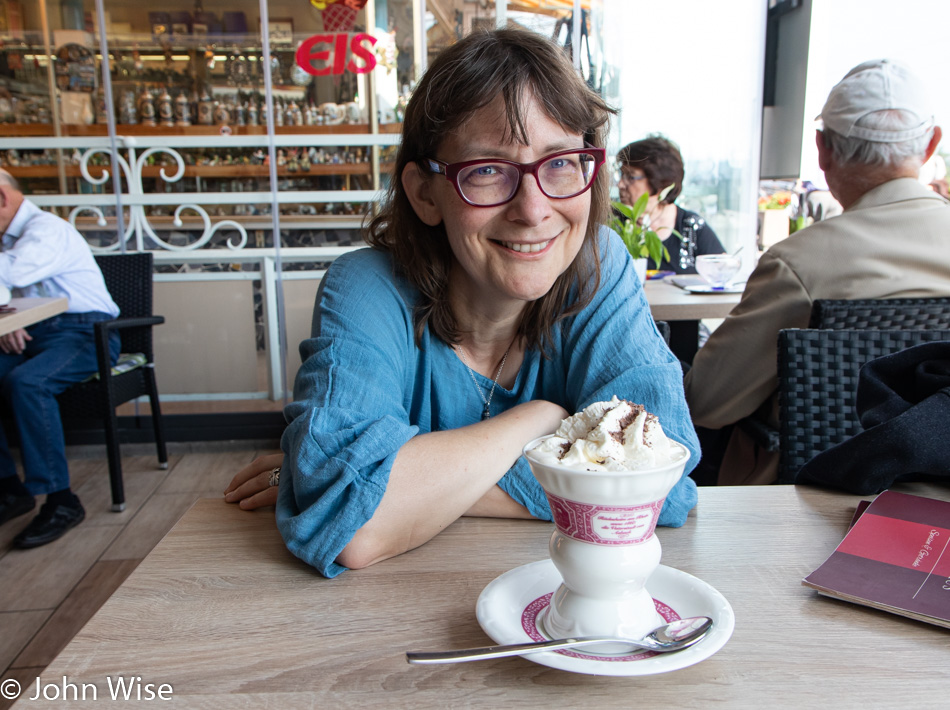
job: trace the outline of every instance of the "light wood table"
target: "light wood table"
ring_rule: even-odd
[[[643,286],[654,319],[668,321],[698,320],[705,318],[724,318],[741,299],[741,293],[716,293],[712,294],[692,293],[670,283],[668,279],[648,280]]]
[[[60,297],[61,298],[12,298],[9,304],[16,311],[0,314],[0,335],[6,334],[18,329],[27,327],[41,321],[59,314],[65,312],[68,306],[68,299]]]
[[[213,499],[199,500],[44,672],[42,683],[95,684],[99,700],[108,699],[107,677],[142,677],[142,683],[167,684],[173,688],[171,707],[196,708],[675,708],[943,708],[950,685],[950,638],[944,629],[818,595],[799,583],[829,555],[845,533],[859,497],[805,487],[701,488],[699,505],[682,529],[657,529],[663,546],[663,563],[698,576],[722,592],[734,608],[737,623],[732,638],[718,653],[691,667],[662,675],[616,678],[574,674],[514,658],[455,665],[411,666],[404,661],[406,650],[463,648],[491,643],[476,621],[475,606],[479,593],[493,578],[519,565],[546,558],[550,523],[462,518],[420,549],[329,581],[290,555],[283,545],[269,510],[248,513]],[[902,486],[898,489],[950,500],[950,487]],[[34,708],[35,683],[25,689],[17,708]]]
[[[671,283],[668,278],[661,280],[648,280],[643,287],[654,319],[668,322],[670,326],[670,348],[679,359],[691,364],[698,349],[699,321],[704,318],[724,318],[741,299],[741,293],[717,293],[711,294],[691,293]]]

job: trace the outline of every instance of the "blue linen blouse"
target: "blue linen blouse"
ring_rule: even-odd
[[[418,292],[395,271],[389,254],[366,248],[338,258],[326,273],[318,297],[311,338],[300,344],[302,366],[295,380],[294,401],[284,409],[289,425],[281,439],[285,457],[276,511],[277,525],[290,551],[329,578],[347,569],[334,561],[355,534],[372,516],[384,494],[396,454],[407,441],[419,433],[459,428],[479,421],[483,406],[467,369],[452,348],[425,329],[420,348],[415,342],[412,315]],[[599,236],[603,279],[594,299],[582,312],[557,324],[550,360],[528,349],[512,389],[497,386],[491,404],[493,415],[537,398],[555,402],[571,413],[614,395],[642,404],[657,416],[667,435],[689,447],[691,455],[683,476],[670,493],[660,514],[659,525],[681,526],[697,500],[696,484],[687,475],[699,460],[699,447],[685,400],[681,367],[658,333],[631,260],[619,237],[603,227]],[[522,456],[499,481],[500,487],[538,519],[552,519],[545,494]],[[474,373],[486,393],[493,380]]]

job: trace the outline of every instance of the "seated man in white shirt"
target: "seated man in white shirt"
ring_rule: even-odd
[[[31,326],[0,336],[0,396],[10,413],[19,441],[25,479],[21,482],[2,427],[0,427],[0,525],[35,508],[35,495],[46,494],[46,500],[36,517],[13,540],[14,547],[34,548],[56,540],[84,519],[85,513],[77,496],[71,491],[62,428],[56,396],[97,371],[93,323],[117,317],[119,310],[108,292],[101,273],[84,238],[68,222],[35,206],[23,196],[14,177],[0,168],[0,229],[3,233],[0,248],[0,283],[19,297],[66,297],[69,302],[66,312]],[[119,353],[119,336],[113,333],[109,351],[114,363]]]

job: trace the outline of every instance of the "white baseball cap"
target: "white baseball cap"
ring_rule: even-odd
[[[880,59],[865,62],[851,69],[841,81],[832,89],[820,115],[816,119],[820,119],[825,127],[845,137],[853,137],[874,142],[900,142],[914,139],[927,134],[934,125],[934,117],[926,85],[904,65],[891,59]],[[900,109],[915,114],[920,122],[917,126],[904,130],[888,130],[872,129],[856,125],[857,121],[870,113],[891,109]]]

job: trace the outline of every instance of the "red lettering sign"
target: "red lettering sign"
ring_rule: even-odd
[[[332,68],[328,66],[318,69],[313,66],[313,61],[329,61],[331,54],[331,49],[316,49],[319,45],[332,43],[333,35],[325,34],[320,35],[315,35],[302,42],[298,48],[296,54],[296,63],[306,72],[318,76],[324,76],[330,74]]]
[[[345,33],[315,35],[302,42],[296,53],[296,63],[306,72],[314,76],[341,75],[345,70],[355,73],[367,73],[376,66],[376,58],[372,48],[377,40],[372,35],[365,33],[350,35]],[[347,45],[352,58],[347,62]],[[368,47],[363,44],[369,42]],[[320,62],[319,66],[314,64]]]
[[[374,36],[367,34],[358,34],[354,35],[350,43],[350,50],[353,57],[347,65],[347,69],[353,73],[367,73],[373,69],[376,65],[377,61],[372,49],[377,40]],[[363,61],[363,66],[358,66],[354,60],[358,57]],[[362,42],[369,42],[370,46],[369,48],[363,46]]]

